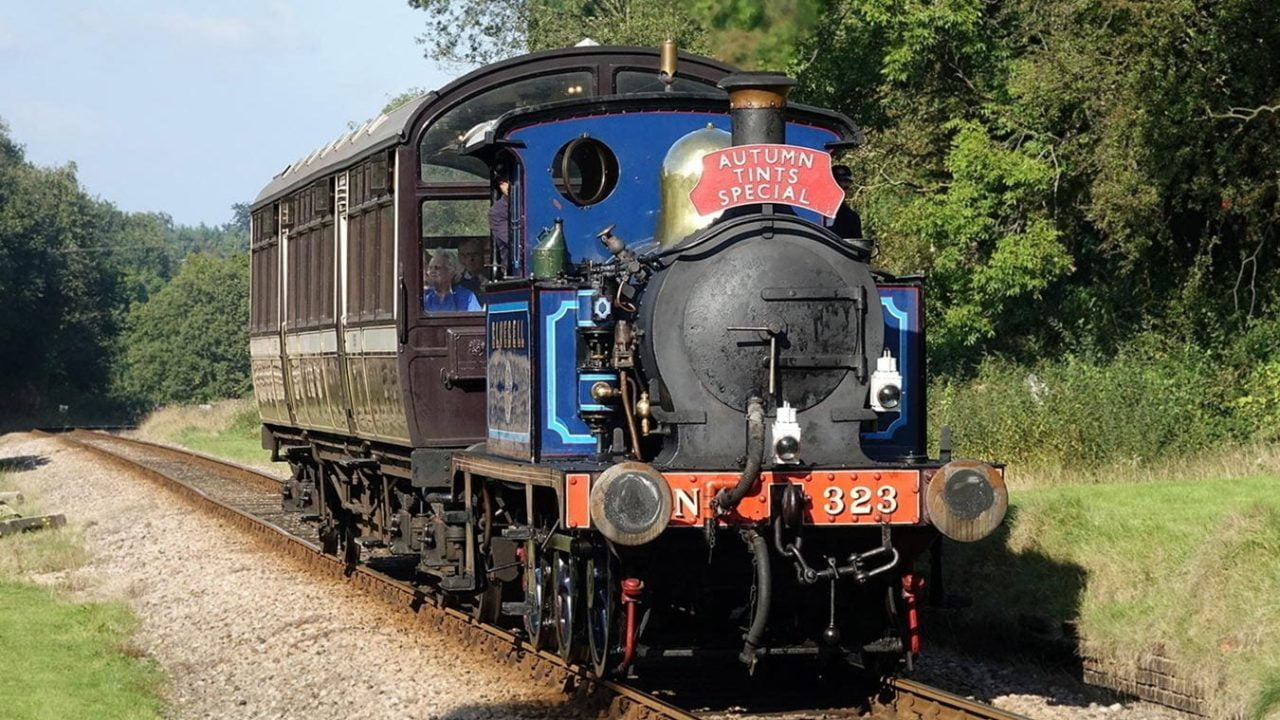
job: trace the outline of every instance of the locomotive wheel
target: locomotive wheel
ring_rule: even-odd
[[[607,546],[601,542],[593,552],[587,566],[586,581],[586,595],[587,633],[590,658],[595,674],[602,678],[617,666],[621,658],[619,648],[620,630],[619,626],[618,571],[617,561]]]
[[[530,609],[524,618],[524,624],[530,643],[541,650],[549,644],[552,624],[553,567],[548,553],[540,551],[536,540],[526,544],[527,559],[522,578],[525,600]]]
[[[553,602],[553,620],[558,654],[566,661],[574,661],[578,652],[577,634],[578,596],[578,580],[574,558],[570,554],[556,551],[552,562],[554,587]]]
[[[493,530],[493,505],[488,485],[481,479],[479,496],[476,505],[481,509],[475,526],[479,535],[476,539],[477,551],[477,561],[485,570],[483,578],[484,587],[475,598],[471,611],[472,617],[481,623],[495,624],[500,617],[503,591],[503,583],[494,577],[492,572],[494,563],[491,545]]]

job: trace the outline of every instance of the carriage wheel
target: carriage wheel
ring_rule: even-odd
[[[588,642],[591,662],[596,676],[603,678],[620,663],[619,641],[620,635],[619,627],[618,568],[617,560],[606,545],[599,543],[593,552],[587,566],[586,589],[587,605],[586,609]]]

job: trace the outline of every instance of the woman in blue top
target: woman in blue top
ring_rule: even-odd
[[[481,305],[472,291],[464,287],[454,285],[454,281],[460,272],[460,266],[455,256],[449,250],[439,249],[432,254],[426,268],[426,286],[422,300],[424,310],[428,312],[458,312],[483,310]]]

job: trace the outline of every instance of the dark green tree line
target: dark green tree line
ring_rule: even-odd
[[[122,335],[132,313],[145,306],[174,276],[190,253],[197,250],[224,256],[243,254],[248,230],[234,221],[218,228],[177,226],[166,214],[121,212],[109,203],[92,198],[79,185],[73,164],[57,168],[34,167],[0,124],[0,298],[0,424],[9,429],[34,425],[122,421],[134,408],[157,401],[148,386],[127,380]],[[247,316],[247,309],[231,305],[226,314]],[[238,371],[247,378],[247,359]],[[247,291],[239,304],[247,306]]]
[[[120,230],[119,216],[110,207],[85,195],[77,185],[74,166],[50,169],[35,168],[26,162],[22,149],[8,137],[7,129],[0,125],[0,297],[5,305],[0,321],[0,403],[8,422],[21,423],[31,417],[53,417],[61,406],[91,412],[105,403],[101,391],[109,382],[113,344],[123,319],[124,288],[121,275],[103,251]]]
[[[802,98],[840,108],[865,123],[868,146],[851,157],[862,181],[858,200],[881,239],[890,266],[932,272],[934,342],[954,363],[996,352],[1024,358],[1069,350],[1109,350],[1138,332],[1152,329],[1204,343],[1218,342],[1274,309],[1279,124],[1273,106],[1280,101],[1280,8],[1262,0],[1135,2],[1124,0],[943,0],[848,0],[831,5],[832,31],[813,35],[803,52],[813,62],[797,62]]]

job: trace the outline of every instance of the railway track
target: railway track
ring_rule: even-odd
[[[61,441],[95,454],[106,464],[151,481],[249,533],[274,550],[292,557],[311,572],[343,580],[379,597],[427,628],[449,635],[492,655],[497,661],[523,669],[533,677],[564,687],[570,703],[598,716],[626,720],[656,719],[691,720],[704,716],[778,719],[863,717],[911,720],[1019,720],[1023,717],[906,679],[890,678],[871,691],[865,702],[855,707],[837,707],[813,708],[774,708],[767,712],[754,712],[738,707],[721,710],[687,710],[656,695],[623,683],[594,679],[581,667],[566,663],[554,653],[538,650],[507,630],[478,622],[464,612],[442,605],[440,598],[416,586],[366,565],[351,565],[322,552],[314,529],[280,508],[280,479],[258,470],[168,446],[96,432],[76,431],[55,436]],[[699,709],[704,703],[681,692],[678,704]]]

